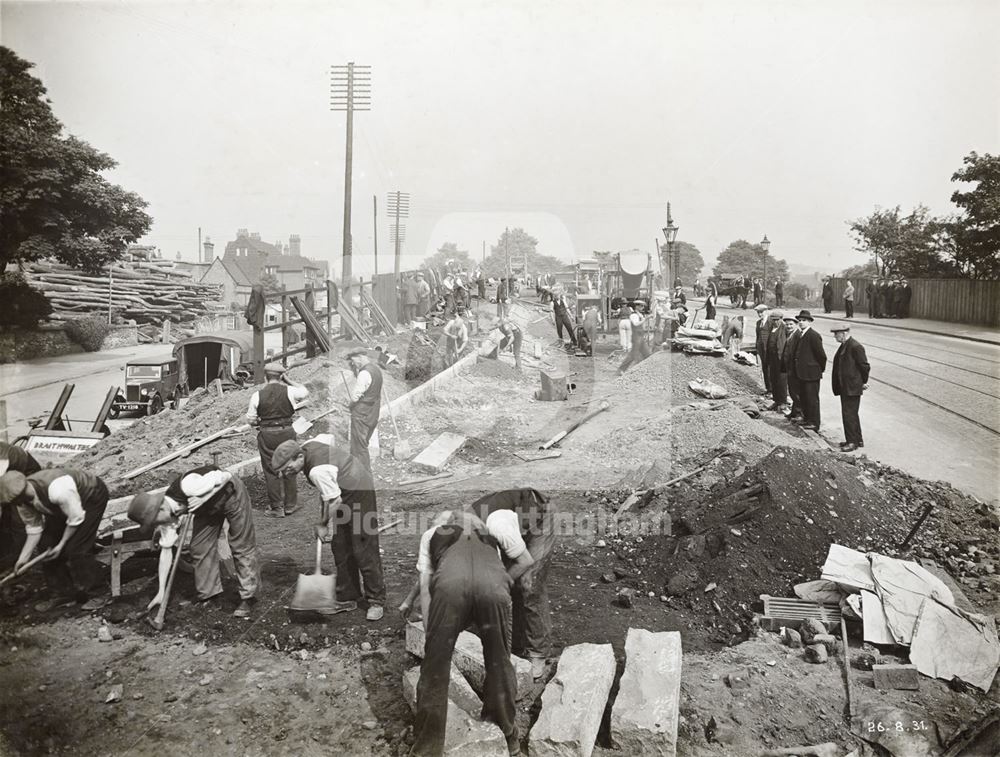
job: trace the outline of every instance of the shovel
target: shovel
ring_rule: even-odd
[[[167,607],[171,594],[175,576],[181,560],[182,551],[194,517],[193,515],[187,515],[182,526],[174,557],[168,575],[163,598],[157,610],[156,615],[152,618],[147,617],[147,623],[157,631],[163,630]]]
[[[288,608],[289,610],[299,612],[312,612],[322,614],[332,614],[335,604],[335,577],[331,575],[324,575],[321,568],[322,548],[322,540],[316,539],[315,570],[314,574],[299,574],[295,594]]]
[[[0,582],[0,586],[2,586],[16,577],[21,575],[31,567],[45,559],[49,554],[51,550],[45,550],[27,562],[18,570],[13,571],[3,578]]]
[[[398,460],[405,460],[411,457],[412,453],[410,443],[402,439],[394,414],[390,406],[389,400],[383,384],[382,391],[382,395],[392,423],[396,437],[396,442],[393,451],[393,456]]]

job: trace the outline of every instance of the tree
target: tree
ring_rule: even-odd
[[[433,254],[427,257],[421,264],[421,268],[440,271],[446,268],[448,261],[452,261],[461,269],[465,269],[470,270],[474,269],[475,265],[470,256],[468,251],[464,250],[459,250],[456,243],[450,242],[446,242]]]
[[[766,261],[766,278],[768,283],[777,280],[785,282],[789,281],[789,273],[787,264],[784,259],[777,259],[769,253],[765,255],[763,249],[759,243],[753,243],[740,239],[731,243],[719,255],[716,265],[713,270],[713,276],[718,277],[724,274],[740,274],[754,278],[764,278]]]
[[[703,257],[697,247],[690,243],[683,241],[675,241],[673,251],[679,254],[679,271],[674,278],[679,277],[684,284],[689,285],[698,280],[705,265]],[[664,273],[668,268],[668,248],[667,243],[660,244],[661,257]]]
[[[266,293],[280,293],[284,288],[280,282],[276,274],[272,273],[262,273],[259,279],[259,283],[262,284]]]
[[[852,279],[861,278],[876,278],[878,274],[875,264],[870,260],[862,264],[855,265],[843,270],[837,275],[842,278]],[[820,276],[817,273],[817,278]]]
[[[0,277],[0,302],[4,303],[0,311],[0,328],[15,326],[32,329],[41,320],[47,319],[52,312],[51,303],[42,292],[29,285],[22,274],[16,272]]]
[[[20,263],[50,257],[90,272],[97,272],[124,255],[129,244],[142,236],[150,229],[151,219],[143,210],[147,204],[141,197],[107,181],[101,174],[117,166],[115,160],[74,136],[64,134],[62,125],[54,116],[42,82],[28,72],[33,66],[6,47],[0,47],[0,91],[4,92],[0,116],[0,272],[10,263]]]
[[[987,154],[980,156],[974,150],[963,159],[964,168],[953,174],[952,180],[977,184],[968,191],[955,190],[950,200],[961,208],[963,215],[942,225],[946,236],[946,252],[963,274],[973,278],[1000,278],[1000,157]]]
[[[958,273],[956,265],[944,257],[946,223],[930,216],[928,208],[920,204],[907,215],[902,215],[899,205],[892,209],[876,208],[873,214],[850,222],[850,228],[858,251],[871,256],[878,275],[883,277],[898,275],[913,277],[942,276],[954,276]]]
[[[523,272],[523,266],[527,264],[527,273],[552,272],[563,270],[569,266],[566,262],[552,256],[537,253],[538,240],[528,234],[521,228],[507,230],[500,236],[496,245],[491,246],[491,252],[481,267],[487,276],[506,277],[508,254],[512,273],[515,277]]]

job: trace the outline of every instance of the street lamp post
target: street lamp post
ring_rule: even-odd
[[[767,258],[770,245],[770,241],[765,234],[760,244],[761,249],[763,250],[763,275],[762,279],[763,285],[763,295],[766,305],[766,296],[767,276],[766,274]]]
[[[670,203],[668,201],[667,208],[667,224],[662,230],[667,243],[668,279],[666,286],[668,290],[673,289],[673,283],[676,279],[679,271],[679,253],[676,260],[673,250],[674,245],[679,228],[673,222]]]

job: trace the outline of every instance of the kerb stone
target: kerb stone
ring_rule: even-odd
[[[883,690],[897,689],[908,690],[919,690],[919,672],[914,664],[874,664],[872,668],[874,675],[874,685],[876,689]]]
[[[485,666],[482,649],[482,641],[475,635],[468,632],[462,632],[456,641],[453,657],[453,663],[462,673],[476,692],[483,693],[485,679]],[[533,681],[530,661],[511,655],[511,661],[514,668],[518,698],[531,691]],[[423,659],[424,653],[425,634],[422,623],[407,622],[405,632],[405,645],[407,652]]]
[[[625,644],[626,662],[611,716],[611,738],[615,745],[625,753],[673,757],[676,753],[682,661],[681,633],[665,632],[654,633],[643,629],[629,628]]]
[[[482,703],[479,697],[456,666],[452,665],[449,689],[449,699],[474,718],[479,718],[482,708]],[[417,687],[420,676],[420,666],[416,666],[403,673],[403,689],[404,697],[413,711],[416,707]]]
[[[533,757],[565,757],[569,755],[591,756],[616,672],[616,665],[611,644],[585,643],[564,648],[555,675],[543,691],[541,712],[529,735],[529,754]]]

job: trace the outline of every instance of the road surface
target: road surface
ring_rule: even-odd
[[[871,367],[869,387],[862,400],[860,414],[865,443],[864,454],[924,479],[942,480],[988,501],[1000,497],[1000,377],[1000,345],[980,343],[947,336],[920,333],[866,324],[864,316],[851,322],[851,333],[866,349]],[[829,361],[821,387],[822,436],[835,446],[844,440],[839,399],[833,396],[831,386],[832,360],[838,346],[830,330],[835,322],[818,318],[812,326],[821,334]],[[719,307],[719,315],[747,314],[749,324],[756,320],[753,311]]]

